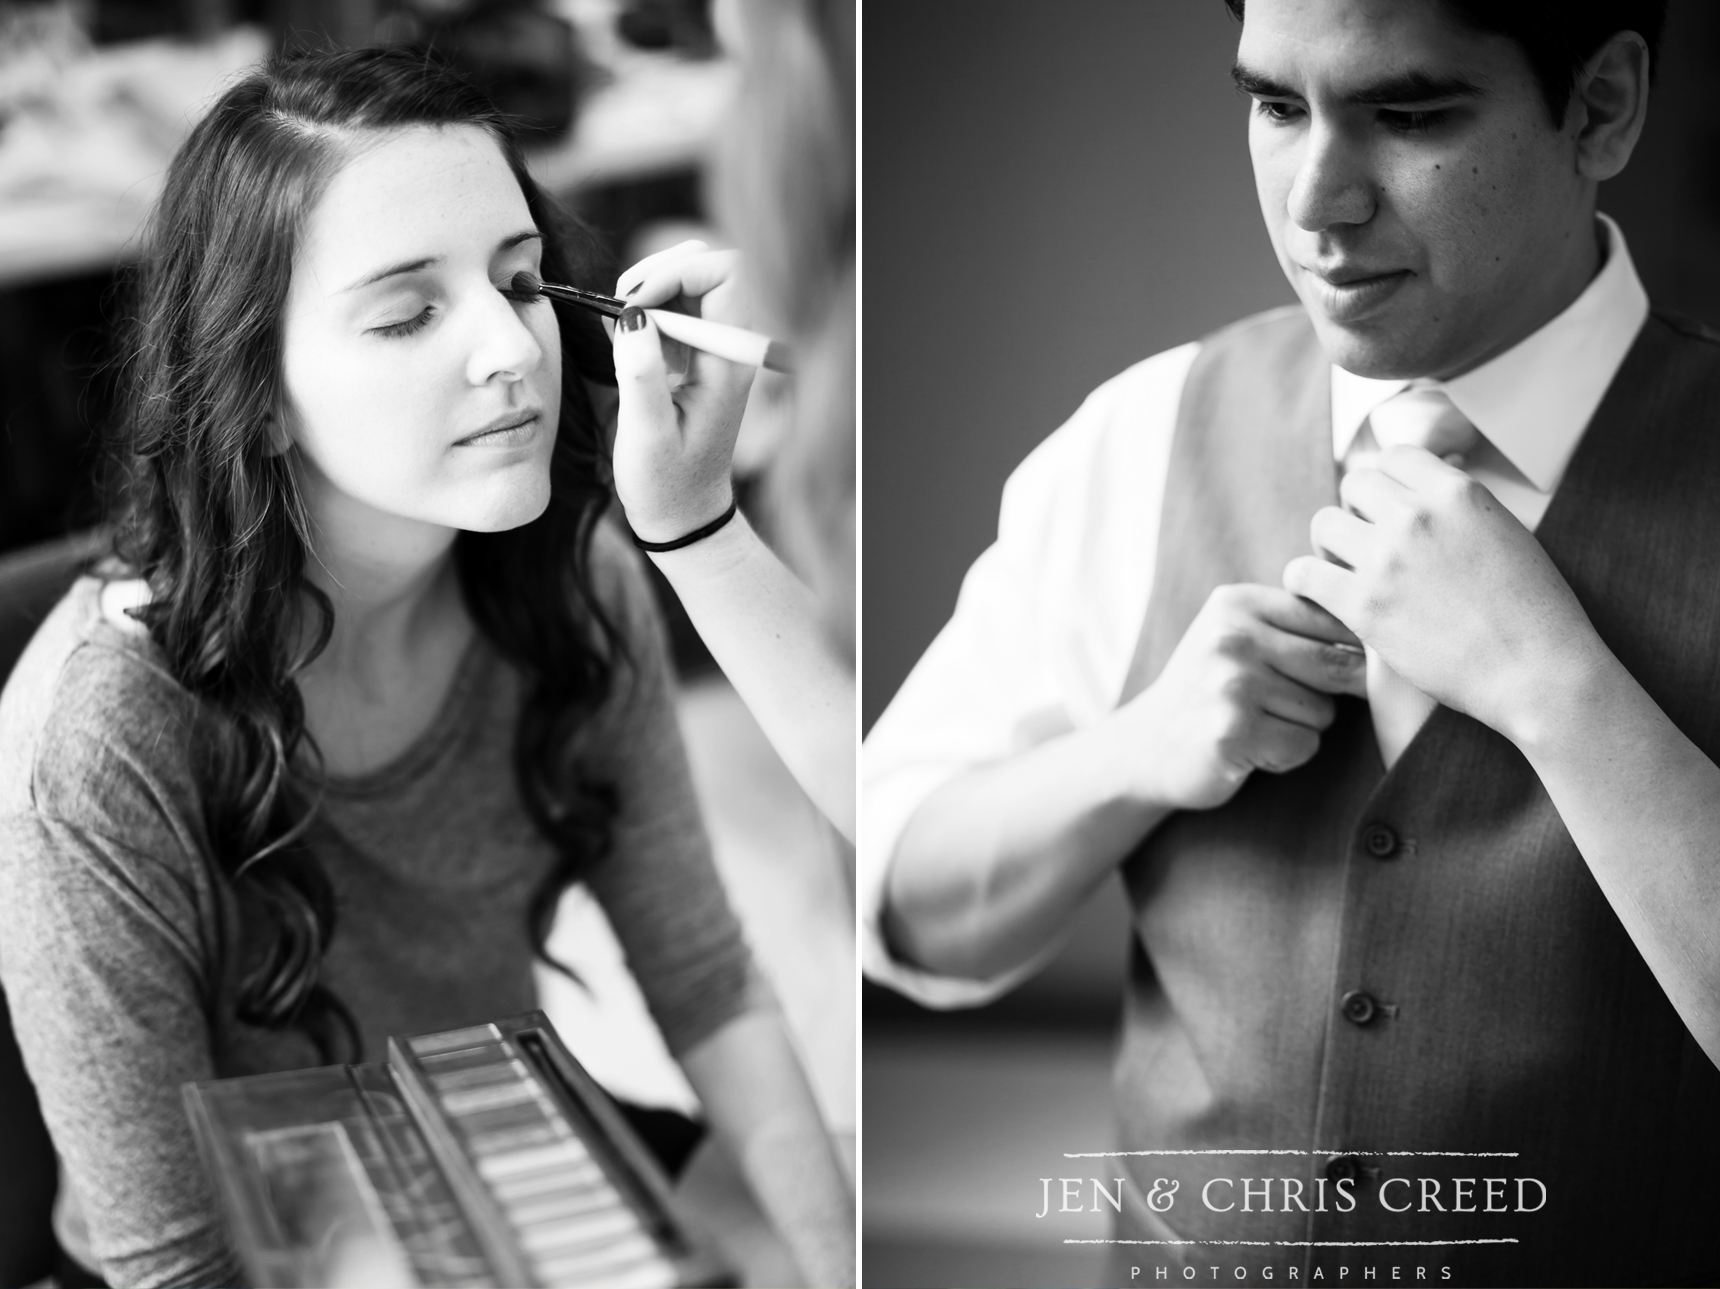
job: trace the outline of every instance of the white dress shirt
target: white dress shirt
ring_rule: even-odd
[[[948,978],[910,968],[890,957],[877,930],[888,865],[908,820],[932,792],[969,769],[1006,758],[1103,719],[1117,707],[1151,594],[1163,497],[1183,384],[1200,346],[1191,343],[1147,358],[1101,386],[1013,472],[1003,491],[997,540],[969,568],[952,615],[871,731],[863,749],[858,879],[865,973],[930,1006],[978,1005],[1006,991],[1052,956],[1055,945],[1021,968],[987,982]],[[1603,215],[1607,254],[1600,273],[1568,308],[1514,347],[1464,375],[1438,385],[1486,440],[1466,458],[1465,469],[1531,530],[1537,526],[1590,419],[1648,315],[1648,301],[1618,225]],[[1332,453],[1340,468],[1355,466],[1376,450],[1366,423],[1371,410],[1413,382],[1362,378],[1332,367]]]

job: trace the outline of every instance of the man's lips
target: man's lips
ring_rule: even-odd
[[[1376,270],[1347,266],[1322,271],[1302,266],[1321,312],[1332,321],[1342,323],[1359,321],[1383,306],[1413,274],[1408,270]]]

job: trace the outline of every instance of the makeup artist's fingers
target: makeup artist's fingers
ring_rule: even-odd
[[[691,298],[701,297],[732,278],[739,256],[735,250],[708,250],[699,243],[689,243],[687,253],[667,256],[640,275],[638,288],[628,298],[630,303],[648,294],[661,295],[666,292],[677,292]]]
[[[633,422],[629,428],[650,438],[672,436],[677,428],[677,416],[668,385],[668,371],[663,354],[660,332],[643,311],[628,311],[613,331],[613,354],[618,388],[621,393],[621,414]]]
[[[727,507],[732,497],[730,471],[735,437],[752,371],[698,353],[692,379],[672,394],[661,332],[642,309],[628,308],[617,323],[613,347],[619,399],[612,465],[615,488],[634,533],[648,541],[671,540],[713,519]]]
[[[622,272],[618,280],[618,288],[625,289],[640,276],[665,262],[690,254],[710,250],[709,244],[700,239],[688,239],[644,257]]]
[[[681,291],[678,267],[692,260],[713,254],[733,256],[733,252],[712,252],[707,243],[699,240],[688,240],[649,256],[628,267],[617,279],[616,293],[627,298],[630,302],[653,306]]]
[[[731,250],[708,251],[699,243],[687,243],[688,253],[665,252],[628,271],[630,275],[643,268],[622,293],[629,303],[647,307],[666,307],[734,325],[752,326],[751,310],[745,305],[744,294],[736,284],[738,253]]]

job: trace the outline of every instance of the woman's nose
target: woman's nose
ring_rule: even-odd
[[[543,348],[522,315],[524,310],[549,307],[545,300],[524,305],[511,301],[493,288],[483,292],[476,308],[475,337],[468,363],[468,377],[474,385],[482,385],[494,379],[509,381],[520,380],[535,370],[544,360]]]
[[[1297,171],[1288,199],[1288,215],[1295,224],[1306,231],[1320,231],[1336,225],[1366,223],[1375,211],[1375,192],[1364,141],[1316,119],[1307,131]]]

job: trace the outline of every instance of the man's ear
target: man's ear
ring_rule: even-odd
[[[1650,86],[1650,54],[1641,35],[1628,30],[1615,33],[1589,60],[1576,83],[1568,109],[1567,128],[1574,128],[1578,173],[1597,182],[1616,177],[1626,166],[1641,134],[1646,118]]]

